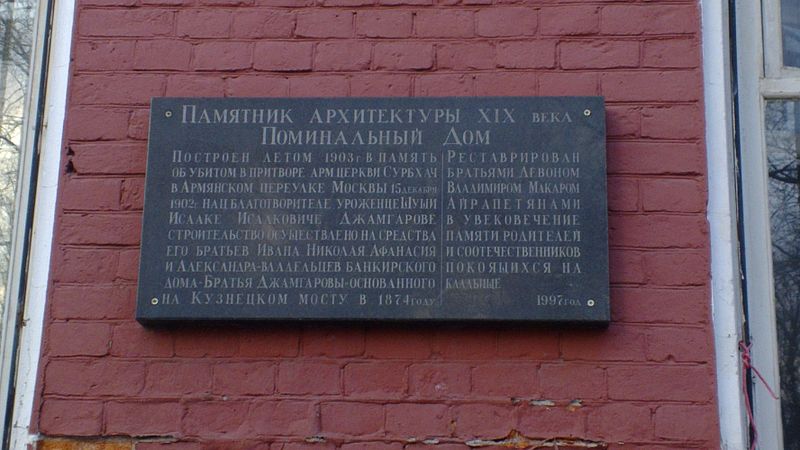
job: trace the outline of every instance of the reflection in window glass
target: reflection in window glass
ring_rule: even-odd
[[[800,67],[800,0],[781,0],[781,21],[783,48],[783,62],[784,66]]]
[[[8,271],[17,179],[23,120],[29,75],[35,8],[34,0],[0,0],[0,307],[5,304],[5,291]]]
[[[777,328],[777,334],[780,358],[781,399],[785,450],[800,450],[800,163],[800,101],[775,100],[767,102],[765,114],[769,184],[769,199]]]

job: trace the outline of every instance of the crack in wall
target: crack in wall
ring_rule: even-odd
[[[504,447],[516,449],[525,449],[529,450],[553,448],[587,448],[606,449],[609,445],[605,442],[601,441],[576,438],[536,438],[525,436],[513,429],[506,437],[497,439],[473,439],[464,443],[471,448],[492,447]]]

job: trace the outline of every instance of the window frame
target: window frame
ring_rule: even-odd
[[[775,305],[768,187],[765,115],[766,101],[779,99],[800,100],[800,68],[784,67],[780,15],[780,0],[763,0],[759,2],[735,2],[736,49],[738,93],[737,110],[738,118],[739,170],[744,264],[747,332],[751,346],[751,362],[774,392],[780,396],[780,380]],[[762,449],[784,449],[780,399],[773,398],[766,385],[752,376],[751,389],[755,426],[758,431],[757,448]]]

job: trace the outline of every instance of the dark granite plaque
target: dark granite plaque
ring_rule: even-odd
[[[418,320],[545,321],[605,323],[609,320],[609,301],[604,102],[599,97],[515,98],[154,99],[152,103],[137,318],[144,322],[183,320]]]

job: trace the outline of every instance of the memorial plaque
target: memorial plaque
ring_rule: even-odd
[[[609,301],[604,102],[600,97],[490,98],[156,99],[152,102],[137,317],[142,322],[186,320],[311,320],[520,321],[608,323]]]

